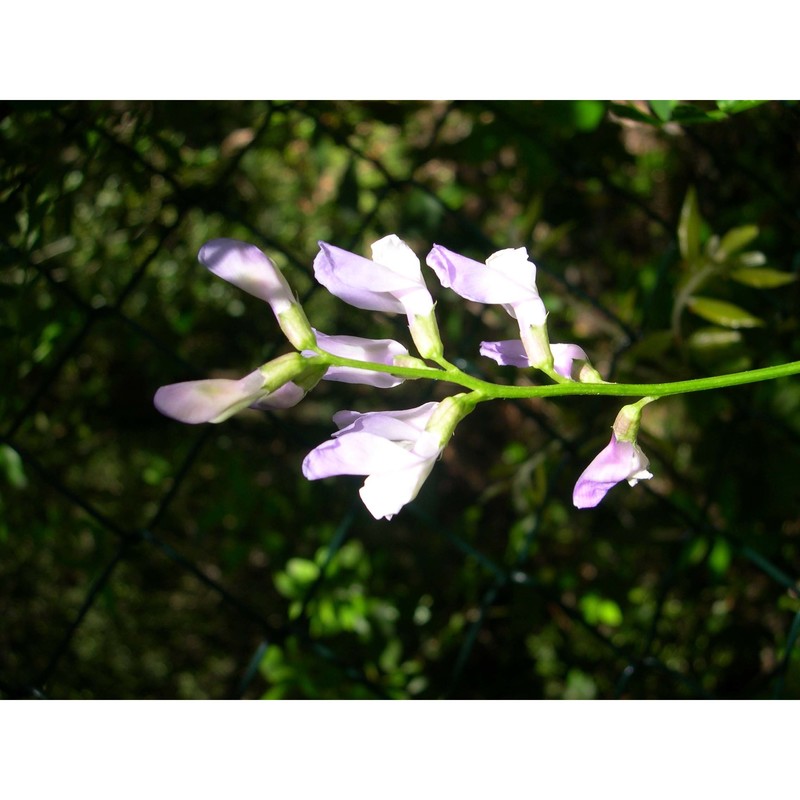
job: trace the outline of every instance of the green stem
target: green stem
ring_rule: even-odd
[[[400,367],[339,357],[319,350],[319,355],[308,360],[320,365],[349,367],[390,374],[409,379],[430,379],[453,383],[467,388],[479,394],[481,400],[498,399],[515,399],[572,395],[638,397],[659,397],[718,389],[775,379],[800,373],[800,360],[774,366],[705,378],[663,383],[641,384],[607,383],[584,383],[572,381],[550,385],[525,387],[493,384],[466,374],[453,365],[443,368]]]

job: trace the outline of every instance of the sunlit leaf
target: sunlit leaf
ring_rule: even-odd
[[[716,103],[719,109],[727,114],[734,114],[751,109],[766,102],[765,100],[717,100]]]
[[[728,262],[729,266],[738,266],[746,268],[760,267],[766,264],[767,260],[765,255],[759,251],[747,251],[737,255]]]
[[[725,371],[733,371],[732,367],[728,369],[727,365],[734,363],[746,355],[742,333],[738,330],[719,327],[703,327],[692,333],[688,338],[687,343],[697,361],[720,370],[725,363]]]
[[[618,604],[614,601],[610,599],[600,597],[596,594],[590,593],[581,598],[580,607],[587,621],[591,624],[602,624],[614,627],[619,626],[623,620],[622,612]]]
[[[23,466],[22,461],[17,451],[5,444],[0,446],[0,468],[5,474],[7,480],[14,488],[21,489],[26,488],[28,481]]]
[[[732,559],[732,553],[730,545],[723,539],[720,538],[716,540],[708,558],[708,563],[710,568],[716,575],[721,576],[727,571]]]
[[[688,341],[690,346],[694,349],[714,349],[725,348],[737,344],[742,341],[742,336],[739,331],[725,328],[703,328],[696,331],[690,336]]]
[[[675,100],[650,100],[648,102],[652,110],[661,121],[666,122],[670,120],[674,109],[679,102]]]
[[[605,115],[605,103],[597,100],[583,100],[573,102],[573,117],[576,127],[582,131],[592,131],[599,125]]]
[[[702,124],[721,121],[727,118],[727,114],[719,109],[707,110],[702,109],[690,104],[679,104],[673,111],[673,120],[683,125],[698,124]]]
[[[684,260],[690,263],[697,259],[700,247],[700,232],[701,220],[695,187],[690,187],[686,195],[681,212],[678,233],[680,252]]]
[[[645,123],[651,125],[658,125],[659,121],[657,117],[649,115],[641,111],[637,108],[631,105],[623,103],[609,103],[609,110],[619,117]]]
[[[717,261],[725,261],[731,256],[740,251],[758,236],[759,230],[757,226],[753,225],[744,225],[730,230],[723,235],[716,250],[715,257]]]
[[[721,326],[734,329],[759,327],[764,324],[762,320],[736,305],[728,302],[711,298],[695,296],[688,300],[687,305],[691,311],[702,318]]]
[[[756,288],[774,288],[786,285],[795,281],[798,277],[794,274],[769,268],[763,268],[757,267],[753,268],[738,269],[731,273],[730,277],[739,283]]]
[[[294,581],[300,584],[308,584],[317,579],[320,571],[318,566],[312,561],[306,559],[296,558],[290,558],[286,566],[286,571]]]

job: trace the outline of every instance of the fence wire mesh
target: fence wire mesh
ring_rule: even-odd
[[[374,521],[362,508],[353,479],[308,483],[299,475],[302,456],[330,435],[334,411],[410,407],[453,391],[412,382],[387,391],[323,383],[295,409],[269,414],[248,411],[218,426],[187,427],[159,416],[151,402],[158,385],[211,376],[240,376],[286,349],[279,330],[260,302],[211,277],[195,261],[201,243],[217,235],[245,239],[263,248],[284,270],[315,325],[328,332],[407,338],[399,321],[346,307],[315,285],[310,267],[320,239],[360,252],[382,235],[395,231],[422,256],[434,241],[482,259],[503,246],[526,246],[537,263],[553,341],[579,341],[608,378],[633,382],[688,378],[796,358],[800,350],[797,284],[741,295],[765,326],[714,338],[697,318],[669,326],[681,278],[676,233],[684,192],[694,184],[711,233],[755,222],[770,264],[798,272],[797,106],[772,103],[707,126],[658,126],[624,119],[602,103],[123,103],[6,104],[0,107],[3,346],[0,530],[2,589],[0,692],[10,698],[191,697],[503,698],[570,697],[800,697],[797,480],[800,463],[800,390],[792,380],[660,402],[646,416],[642,442],[657,472],[652,484],[617,490],[593,513],[571,508],[571,484],[605,440],[619,403],[593,398],[485,404],[464,422],[417,500],[390,523]],[[475,374],[505,382],[525,378],[477,358],[479,340],[513,334],[502,312],[459,300],[430,281],[448,356]]]

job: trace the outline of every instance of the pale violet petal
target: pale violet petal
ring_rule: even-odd
[[[381,363],[389,365],[393,364],[395,356],[408,355],[408,350],[397,341],[389,339],[372,339],[360,337],[341,335],[328,335],[314,329],[318,346],[323,350],[337,356],[354,359]]]
[[[411,467],[384,474],[372,474],[366,480],[359,493],[365,505],[375,519],[385,519],[389,520],[400,511],[402,507],[416,498],[422,486],[432,470],[434,463],[432,459]]]
[[[388,339],[375,340],[359,337],[339,335],[330,335],[314,330],[318,345],[322,350],[341,357],[392,365],[396,356],[409,354],[407,349],[398,342]],[[370,385],[380,388],[391,388],[404,382],[403,378],[384,373],[358,368],[333,366],[325,372],[324,380]],[[303,354],[309,356],[314,354],[311,350]]]
[[[625,480],[634,482],[652,477],[646,469],[649,464],[648,459],[637,445],[630,442],[618,442],[613,433],[609,444],[600,452],[579,477],[573,492],[573,503],[578,508],[591,508],[597,506],[611,488],[618,483]]]
[[[411,315],[426,315],[433,309],[433,302],[422,278],[417,258],[398,237],[387,237],[376,244],[381,255],[389,264],[370,260],[323,242],[319,242],[320,250],[314,262],[314,270],[317,280],[333,294],[353,306],[364,309]],[[412,270],[409,255],[417,262]]]
[[[408,281],[390,270],[362,257],[326,243],[319,242],[320,250],[314,261],[314,271],[317,281],[335,296],[358,308],[393,313],[405,313],[404,305],[391,292],[398,289],[407,288]]]
[[[373,434],[361,431],[353,431],[345,435],[326,441],[310,452],[303,461],[303,474],[309,481],[338,475],[365,475],[388,472],[417,465],[423,460],[408,449]]]
[[[322,378],[327,381],[366,385],[384,389],[395,387],[403,383],[404,379],[385,373],[351,367],[330,366]]]
[[[486,266],[498,273],[508,280],[527,288],[536,287],[536,265],[529,260],[527,250],[523,248],[507,248],[494,253],[486,259]]]
[[[429,403],[415,408],[389,412],[375,412],[361,413],[350,411],[338,412],[333,419],[341,430],[307,456],[303,464],[304,475],[311,480],[342,474],[355,474],[368,476],[360,492],[363,501],[374,517],[389,519],[407,503],[414,499],[431,470],[442,449],[437,436],[424,429],[439,404]]]
[[[400,444],[410,451],[413,447],[416,439],[420,436],[420,432],[417,428],[402,420],[382,414],[378,413],[367,415],[360,415],[345,427],[333,434],[334,437],[342,437],[354,432],[366,432],[391,442]]]
[[[419,259],[409,246],[396,235],[392,234],[382,238],[371,245],[372,259],[375,263],[388,267],[393,273],[403,276],[417,284],[422,283],[421,267]]]
[[[589,360],[584,350],[579,345],[564,343],[552,343],[550,346],[554,361],[554,368],[556,372],[566,378],[573,378],[572,371],[574,360],[585,361]]]
[[[509,314],[517,320],[521,333],[533,327],[537,328],[546,324],[547,312],[543,302],[539,296],[535,295],[520,301],[505,305],[504,307]]]
[[[271,393],[263,396],[250,405],[251,407],[260,410],[267,410],[284,409],[292,407],[296,405],[303,400],[306,394],[306,390],[291,381],[289,381]]]
[[[467,299],[488,304],[518,304],[539,298],[535,284],[535,266],[525,258],[515,254],[519,251],[502,251],[494,256],[498,260],[499,269],[455,253],[439,245],[434,245],[427,257],[426,262],[436,273],[443,286],[451,288],[458,294]],[[503,256],[507,252],[511,255]]]
[[[154,398],[154,404],[161,413],[179,421],[190,424],[197,424],[207,422],[219,422],[251,404],[263,393],[263,375],[257,370],[239,380],[211,379],[185,382],[164,386],[158,389]]]
[[[503,340],[494,342],[482,342],[479,349],[480,354],[492,359],[502,366],[529,367],[529,359],[521,340]],[[588,360],[585,352],[579,345],[554,343],[550,345],[554,360],[554,368],[556,372],[564,377],[571,378],[573,362],[577,360]]]
[[[408,430],[403,429],[403,433],[397,439],[404,439],[409,438],[411,432],[415,432],[414,439],[423,431],[438,405],[436,402],[430,402],[411,409],[360,413],[353,411],[341,411],[334,414],[333,421],[342,431],[351,426],[355,429],[366,430],[375,433],[385,430],[390,438],[389,430],[401,430],[399,429],[389,429],[387,420],[394,420],[408,426]]]
[[[221,238],[207,242],[200,250],[198,256],[199,261],[213,273],[243,290],[269,303],[276,316],[289,309],[295,302],[291,288],[277,266],[257,246],[233,239]]]
[[[501,340],[503,341],[485,342],[481,342],[479,351],[481,355],[492,359],[502,366],[511,366],[523,368],[529,366],[528,357],[521,340]]]

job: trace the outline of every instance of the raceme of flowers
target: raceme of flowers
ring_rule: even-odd
[[[382,390],[398,386],[407,376],[459,381],[452,376],[466,376],[444,358],[433,301],[424,280],[419,258],[397,235],[388,235],[371,245],[371,259],[322,242],[314,263],[314,276],[332,295],[360,309],[405,315],[418,357],[397,341],[324,333],[312,327],[282,272],[257,246],[232,239],[215,239],[203,245],[197,258],[210,272],[268,303],[294,351],[278,357],[239,379],[206,379],[161,386],[153,400],[160,413],[185,423],[218,423],[245,408],[284,409],[296,405],[322,380],[365,384]],[[366,476],[359,495],[375,519],[389,519],[414,500],[458,425],[478,403],[499,396],[479,387],[412,409],[367,412],[339,411],[332,419],[339,430],[305,457],[302,474],[311,481],[341,475]],[[480,343],[480,353],[502,365],[538,370],[555,382],[602,383],[581,346],[548,342],[547,313],[536,286],[536,269],[524,248],[505,249],[490,255],[484,264],[435,244],[425,259],[443,286],[470,301],[500,305],[518,323],[520,339]],[[614,424],[611,440],[579,477],[572,500],[577,508],[595,507],[617,482],[650,479],[649,463],[636,440],[643,405],[655,399],[651,397],[622,408]]]

